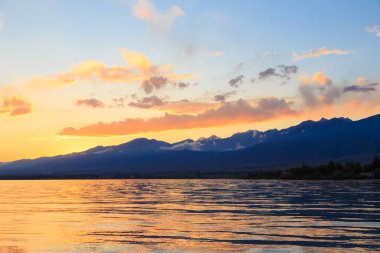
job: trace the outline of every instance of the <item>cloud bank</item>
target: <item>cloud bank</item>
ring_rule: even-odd
[[[117,122],[105,123],[101,122],[80,128],[73,128],[71,127],[63,129],[59,134],[73,136],[105,136],[124,135],[172,130],[177,129],[185,129],[202,128],[215,126],[228,125],[240,123],[247,123],[256,122],[296,113],[290,108],[290,104],[283,99],[271,97],[260,99],[254,107],[247,101],[241,99],[235,102],[228,102],[216,109],[211,109],[195,115],[182,114],[178,115],[167,113],[161,117],[157,117],[144,120],[140,118],[131,119],[127,119]]]
[[[163,65],[154,65],[144,54],[131,51],[127,49],[122,49],[122,55],[127,64],[124,66],[107,66],[101,62],[97,61],[86,61],[73,67],[69,72],[61,73],[45,77],[38,77],[31,80],[27,85],[36,88],[47,88],[62,87],[75,84],[81,81],[93,83],[95,82],[116,83],[139,83],[141,88],[147,93],[151,93],[155,90],[157,90],[169,85],[173,87],[184,88],[189,85],[183,82],[184,80],[192,78],[196,75],[192,74],[178,75],[171,71],[172,66],[167,64]]]
[[[322,106],[327,105],[331,105],[340,101],[349,101],[359,103],[361,102],[360,99],[370,100],[369,93],[376,92],[376,87],[380,83],[368,83],[368,80],[362,77],[360,77],[356,80],[356,84],[347,86],[340,86],[334,85],[332,80],[323,73],[321,72],[317,72],[312,76],[303,75],[300,78],[301,85],[298,88],[302,99],[304,103],[307,107],[313,108]],[[354,94],[362,94],[363,96],[355,97]]]

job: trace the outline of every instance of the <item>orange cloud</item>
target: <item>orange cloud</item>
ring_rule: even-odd
[[[134,66],[139,69],[142,73],[150,72],[153,66],[153,65],[150,61],[144,54],[136,52],[131,51],[126,49],[122,49],[122,54],[124,59],[130,66]],[[169,68],[172,66],[168,65],[165,65],[160,68],[166,69],[164,68]]]
[[[321,72],[317,72],[311,77],[307,76],[309,75],[304,75],[299,78],[302,83],[305,84],[313,84],[326,85],[330,85],[332,82],[332,80],[325,75],[325,74]]]
[[[143,88],[147,93],[151,93],[153,90],[160,89],[169,84],[175,87],[183,88],[187,86],[180,81],[196,77],[192,74],[178,75],[171,71],[172,66],[167,64],[158,66],[151,63],[145,55],[125,49],[122,49],[122,54],[127,64],[126,66],[113,66],[109,67],[98,61],[87,61],[77,65],[73,66],[69,72],[61,73],[45,77],[38,77],[31,80],[27,85],[32,87],[43,88],[58,87],[72,85],[80,81],[91,82],[96,82],[100,81],[110,83],[139,83],[141,88]]]
[[[328,49],[324,47],[316,50],[311,50],[310,52],[303,54],[298,54],[294,52],[293,53],[293,60],[294,62],[310,58],[317,57],[323,55],[332,55],[330,54],[338,55],[342,55],[350,53],[349,51],[343,50],[336,50],[338,49],[332,50]]]
[[[13,97],[9,98],[4,98],[3,101],[2,105],[0,107],[0,113],[8,114],[10,116],[16,116],[26,114],[28,114],[32,112],[32,107],[30,103],[20,98],[16,97]]]
[[[260,99],[254,107],[250,103],[242,99],[235,102],[228,102],[216,109],[211,109],[195,115],[183,114],[179,115],[167,113],[164,116],[152,118],[145,120],[140,118],[132,119],[127,119],[117,122],[105,123],[101,122],[77,129],[75,128],[66,128],[61,131],[59,135],[80,136],[107,136],[124,135],[180,129],[206,128],[207,127],[245,123],[257,122],[275,118],[296,113],[290,109],[289,103],[282,99],[272,97]]]

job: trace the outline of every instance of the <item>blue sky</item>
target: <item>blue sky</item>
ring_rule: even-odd
[[[121,61],[117,54],[119,49],[125,47],[143,52],[159,61],[182,62],[177,56],[183,48],[192,46],[204,51],[224,51],[230,62],[236,64],[250,58],[258,59],[264,51],[276,51],[279,55],[276,60],[283,62],[291,62],[291,51],[309,50],[324,47],[351,50],[360,56],[355,59],[355,65],[359,62],[368,65],[369,71],[374,71],[376,60],[380,55],[378,39],[365,32],[365,28],[379,23],[380,1],[234,1],[233,5],[230,1],[154,1],[154,7],[163,12],[175,4],[185,10],[185,14],[177,19],[171,30],[164,34],[153,34],[148,26],[131,13],[128,1],[2,1],[0,8],[4,22],[4,26],[1,32],[1,42],[8,64],[1,64],[2,74],[12,71],[12,64],[24,67],[25,72],[59,70],[84,59],[93,58],[111,62]],[[342,68],[350,68],[350,62],[345,59],[337,62],[330,58],[301,63],[306,71],[321,67],[321,62],[328,67],[345,64]],[[335,67],[334,73],[344,74],[345,70]],[[266,58],[260,65],[270,64]],[[204,60],[200,55],[198,64],[202,64]],[[35,62],[40,57],[41,61]]]

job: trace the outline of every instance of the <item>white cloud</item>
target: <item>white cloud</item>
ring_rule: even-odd
[[[278,55],[278,52],[274,51],[265,51],[263,54],[263,55],[276,56]]]
[[[380,37],[380,26],[378,25],[375,26],[367,27],[365,29],[367,32],[375,34],[377,37]]]
[[[172,146],[170,147],[163,147],[160,149],[169,150],[186,150],[201,151],[202,149],[203,144],[201,142],[197,141],[186,141]]]
[[[179,17],[184,16],[184,11],[180,8],[176,6],[172,6],[164,13],[162,13],[155,8],[150,0],[135,0],[133,6],[133,14],[138,18],[146,22],[155,28],[164,29],[169,29],[175,20]]]

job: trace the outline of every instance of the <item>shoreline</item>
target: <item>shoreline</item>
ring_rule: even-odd
[[[260,169],[252,167],[219,170],[215,169],[201,170],[189,170],[180,172],[176,171],[163,171],[154,173],[150,172],[115,172],[111,171],[107,172],[92,173],[62,174],[42,174],[18,175],[16,174],[0,175],[0,180],[76,180],[91,179],[95,180],[106,179],[229,179],[252,180],[303,180],[307,181],[326,180],[338,181],[347,180],[365,180],[380,179],[380,156],[375,156],[370,164],[361,164],[357,162],[348,162],[344,164],[335,161],[331,161],[326,164],[317,165],[313,166],[309,165],[305,165],[281,169],[275,168]]]

